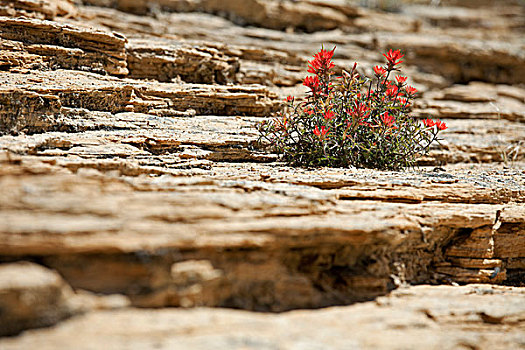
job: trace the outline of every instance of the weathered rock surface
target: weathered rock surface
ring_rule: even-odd
[[[88,0],[84,3],[115,7],[123,11],[140,14],[145,14],[161,10],[189,12],[200,11],[215,14],[227,18],[240,25],[251,25],[280,30],[289,28],[303,30],[310,32],[332,29],[349,23],[352,18],[358,15],[358,9],[342,1],[333,1],[329,3],[313,0],[301,1],[279,0],[246,0],[242,1],[236,0],[157,0],[153,1],[139,0],[126,1],[118,0]]]
[[[139,40],[135,39],[128,44],[128,67],[130,71],[130,77],[137,78],[147,78],[165,82],[178,77],[188,82],[203,83],[219,83],[224,84],[237,81],[235,76],[239,69],[238,58],[229,56],[218,50],[212,47],[191,45],[182,43],[178,44],[171,41],[164,43],[157,41],[152,43],[151,40]]]
[[[511,42],[489,41],[481,39],[458,39],[447,35],[443,36],[434,36],[430,41],[427,37],[417,34],[411,35],[400,35],[390,39],[386,37],[384,42],[387,46],[400,47],[411,54],[407,57],[407,62],[418,65],[424,71],[440,74],[458,83],[464,83],[475,80],[495,83],[518,84],[525,84],[525,63],[525,43],[520,39]]]
[[[168,347],[208,348],[212,344],[227,348],[295,348],[303,346],[297,334],[312,334],[304,341],[320,348],[392,348],[417,348],[439,344],[441,348],[523,348],[523,289],[525,282],[525,178],[524,166],[525,106],[523,40],[520,30],[525,16],[510,2],[496,9],[486,5],[462,11],[444,6],[434,13],[426,7],[407,7],[397,14],[356,7],[345,1],[214,1],[210,0],[130,1],[86,0],[87,7],[63,0],[0,2],[0,209],[0,293],[41,295],[37,303],[22,307],[24,297],[1,305],[0,324],[4,335],[55,323],[75,313],[86,312],[49,330],[28,331],[16,338],[0,340],[0,348],[24,348],[35,342],[51,348],[70,348],[83,332],[85,348],[101,348],[92,340],[97,333],[105,346],[125,347],[107,324],[133,324],[122,333],[135,348]],[[397,173],[360,169],[307,169],[287,167],[258,147],[256,123],[276,111],[285,95],[305,96],[301,83],[308,58],[319,46],[336,47],[337,72],[358,60],[364,73],[383,60],[378,51],[395,46],[406,49],[406,71],[421,94],[414,111],[416,116],[443,118],[449,127],[441,140],[421,162],[422,167]],[[280,311],[357,303],[343,308],[272,315],[208,309],[140,311],[129,307],[172,307],[217,306],[263,311]],[[404,289],[408,284],[484,284],[463,287],[429,286]],[[223,320],[226,327],[202,334],[212,320]],[[31,278],[11,287],[26,270]],[[34,290],[32,280],[45,281]],[[328,336],[312,331],[326,328]],[[225,329],[240,329],[236,336]],[[184,317],[189,324],[178,327]]]
[[[72,293],[69,287],[58,274],[35,264],[21,262],[21,263],[4,264],[0,265],[0,310],[2,310],[0,320],[0,336],[12,335],[29,328],[50,326],[75,313],[68,300]]]
[[[35,18],[52,20],[58,17],[75,17],[78,11],[71,0],[0,0],[0,15],[3,16],[12,16],[10,17],[21,16]]]
[[[28,80],[26,74],[14,73],[0,75],[0,99],[2,103],[0,114],[3,122],[0,131],[15,133],[19,132],[34,133],[59,130],[74,131],[64,119],[73,118],[78,114],[82,115],[94,111],[100,111],[116,113],[123,112],[136,112],[162,116],[183,116],[187,113],[211,114],[238,115],[248,114],[258,116],[268,115],[280,105],[274,101],[275,95],[262,86],[235,86],[176,84],[167,84],[99,76],[93,73],[77,72],[66,70],[58,70],[51,72],[34,71]]]
[[[95,162],[78,163],[37,157],[15,162],[5,159],[0,187],[7,195],[1,202],[0,255],[11,258],[31,256],[58,270],[73,287],[104,293],[125,293],[139,306],[192,305],[227,306],[250,309],[279,311],[292,308],[324,306],[368,299],[386,293],[399,282],[418,283],[427,281],[490,282],[518,283],[523,277],[522,265],[525,255],[519,247],[525,245],[523,200],[525,187],[522,172],[505,171],[489,176],[414,172],[410,175],[327,169],[314,177],[308,171],[298,172],[290,168],[250,164],[240,167],[207,163],[207,169],[187,170],[165,169],[160,177],[135,176],[141,173],[161,175],[161,167],[140,167],[114,162],[98,162],[98,172],[85,171]],[[103,172],[122,171],[125,177],[109,179]],[[190,281],[178,275],[181,269],[195,275]],[[77,174],[68,174],[63,167],[74,170]]]
[[[60,68],[79,70],[86,70],[118,75],[127,75],[125,48],[126,38],[118,34],[54,22],[42,20],[4,17],[0,17],[0,37],[8,41],[2,41],[3,54],[0,58],[2,66],[8,69],[17,68],[49,69]]]
[[[97,348],[160,349],[186,348],[193,349],[227,348],[232,349],[282,349],[315,348],[346,349],[350,348],[369,349],[444,349],[472,348],[483,349],[519,349],[523,347],[525,309],[523,289],[485,285],[470,285],[463,287],[441,286],[437,287],[423,286],[404,288],[372,302],[349,306],[310,311],[297,311],[276,315],[272,315],[233,310],[198,308],[185,310],[177,309],[150,310],[134,309],[94,312],[68,320],[53,328],[30,331],[21,337],[0,340],[0,346],[7,350],[26,348],[37,342],[43,350],[62,348],[93,349]]]

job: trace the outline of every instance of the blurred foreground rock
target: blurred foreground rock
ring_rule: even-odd
[[[56,272],[52,272],[38,265],[21,262],[22,263],[4,264],[0,265],[0,308],[2,312],[0,319],[0,336],[15,334],[28,328],[40,327],[52,325],[75,313],[68,304],[68,298],[72,293],[71,289]]]
[[[470,285],[462,287],[442,286],[420,286],[401,289],[375,301],[349,306],[307,311],[303,310],[275,315],[232,310],[199,308],[189,310],[173,309],[149,310],[135,309],[95,312],[63,322],[55,328],[29,331],[23,337],[0,340],[0,345],[6,350],[26,348],[38,343],[43,350],[60,348],[93,349],[99,347],[111,349],[171,349],[175,348],[194,349],[224,348],[231,349],[295,349],[299,348],[340,349],[356,348],[363,349],[437,349],[438,344],[441,349],[475,348],[480,349],[519,349],[523,347],[523,340],[525,309],[523,289],[485,285]]]

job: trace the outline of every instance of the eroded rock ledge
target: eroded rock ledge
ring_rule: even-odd
[[[253,179],[228,174],[228,169],[213,165],[208,171],[150,178],[140,177],[107,178],[103,173],[77,170],[75,175],[64,173],[58,165],[49,166],[32,157],[15,164],[12,157],[4,162],[1,186],[11,194],[2,200],[0,255],[6,259],[31,258],[59,271],[73,287],[100,293],[120,293],[128,295],[133,303],[140,306],[186,306],[193,305],[224,306],[256,310],[276,311],[351,303],[384,294],[402,283],[449,282],[465,283],[480,282],[518,284],[522,281],[525,250],[523,195],[525,188],[520,173],[495,174],[480,188],[481,174],[462,178],[454,174],[416,173],[403,180],[394,174],[384,173],[375,180],[360,178],[360,172],[332,171],[315,178],[307,174],[299,175],[286,168],[279,169],[251,164]],[[424,190],[418,197],[417,186]],[[455,192],[455,200],[446,192]],[[497,179],[506,179],[503,186]]]
[[[310,335],[312,328],[325,327],[345,344],[326,346],[326,339],[311,338],[329,348],[409,346],[406,339],[432,339],[429,335],[448,334],[437,339],[446,348],[496,346],[519,348],[523,325],[522,298],[525,275],[525,183],[523,141],[525,134],[522,39],[519,30],[522,19],[511,3],[505,13],[484,7],[462,12],[444,6],[437,15],[413,6],[395,14],[354,7],[343,1],[250,1],[255,6],[248,11],[247,2],[195,0],[147,2],[141,1],[84,1],[96,6],[86,7],[64,0],[0,2],[0,175],[0,254],[1,336],[62,322],[57,328],[23,333],[20,337],[0,340],[0,348],[22,348],[35,341],[50,347],[68,347],[70,334],[102,334],[97,322],[141,324],[149,319],[170,327],[160,330],[150,323],[136,344],[153,342],[151,331],[183,332],[171,320],[198,318],[190,327],[205,327],[213,317],[258,324],[274,333],[275,325],[291,322]],[[379,50],[397,46],[406,49],[407,72],[423,97],[415,105],[415,116],[443,118],[449,126],[442,143],[420,162],[423,167],[400,173],[357,169],[307,169],[287,167],[257,147],[256,122],[272,116],[286,95],[305,96],[301,84],[308,57],[322,45],[337,46],[337,72],[359,60],[364,73],[382,60]],[[130,307],[225,307],[274,312],[363,302],[339,309],[300,311],[274,316],[223,310],[137,310]],[[375,336],[377,327],[356,340],[342,338],[338,327],[325,319],[378,327],[377,319],[386,319],[381,338]],[[241,347],[248,338],[219,338],[227,348]],[[409,284],[485,284],[476,286],[407,287]],[[206,343],[184,338],[189,348],[206,347]],[[457,304],[454,308],[438,306],[445,297]],[[173,348],[172,337],[156,347]],[[456,15],[448,21],[439,15],[450,11]],[[508,338],[485,336],[479,334],[501,334],[505,330]],[[419,334],[398,339],[408,329]],[[462,26],[462,31],[453,30],[454,20]],[[105,344],[123,345],[104,338]],[[474,302],[465,295],[480,297]]]
[[[2,41],[3,51],[9,49],[2,58],[2,65],[8,69],[17,68],[34,68],[38,69],[58,67],[62,68],[94,71],[117,75],[124,75],[128,74],[126,59],[125,46],[126,38],[118,34],[54,22],[42,20],[4,17],[0,17],[0,37],[8,41]]]
[[[15,133],[19,132],[34,133],[58,130],[70,130],[63,120],[76,115],[70,108],[91,111],[104,111],[113,113],[126,112],[135,112],[163,116],[184,116],[184,111],[193,110],[189,115],[197,113],[202,114],[245,115],[267,116],[278,107],[279,103],[274,101],[275,95],[262,86],[233,86],[177,84],[167,84],[103,77],[90,73],[57,70],[52,72],[34,71],[28,80],[26,74],[1,74],[0,79],[0,99],[2,103],[0,114],[2,123],[0,131]]]
[[[165,309],[155,310],[133,309],[97,311],[66,321],[54,328],[27,332],[23,337],[0,340],[0,346],[7,350],[26,348],[37,342],[45,350],[58,347],[84,349],[90,349],[94,346],[119,348],[126,347],[135,349],[144,348],[171,349],[175,347],[198,349],[209,349],[217,346],[232,349],[252,348],[257,349],[279,348],[290,349],[312,345],[334,349],[347,349],[351,347],[369,349],[406,349],[431,348],[438,344],[445,349],[465,347],[488,349],[509,349],[522,347],[524,307],[524,291],[518,288],[483,285],[470,285],[465,287],[442,286],[420,286],[400,289],[388,296],[379,298],[374,302],[320,310],[303,310],[275,315],[252,313],[236,310],[199,308],[191,309]],[[124,328],[129,332],[126,337],[117,336]]]

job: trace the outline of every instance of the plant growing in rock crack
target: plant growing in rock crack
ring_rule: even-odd
[[[413,167],[419,157],[428,153],[430,145],[437,140],[438,133],[447,128],[446,124],[438,120],[427,119],[420,121],[410,116],[411,104],[417,93],[415,88],[406,84],[407,77],[399,75],[401,60],[404,55],[398,50],[391,50],[383,55],[387,61],[385,65],[373,67],[375,75],[372,79],[357,73],[357,62],[349,72],[342,70],[342,76],[334,78],[334,62],[332,61],[335,48],[330,51],[322,49],[313,56],[313,60],[309,61],[308,72],[313,74],[305,78],[303,84],[309,88],[307,98],[302,103],[295,103],[295,99],[289,95],[285,108],[274,119],[261,122],[258,127],[260,133],[259,142],[268,146],[275,152],[281,154],[283,160],[293,165],[304,166],[324,166],[345,167],[352,166],[396,170],[406,167]]]

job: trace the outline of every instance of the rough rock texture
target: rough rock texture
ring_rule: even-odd
[[[0,15],[5,16],[23,16],[27,17],[54,20],[57,17],[74,17],[78,14],[72,0],[0,0]]]
[[[456,82],[464,83],[474,80],[496,83],[516,84],[525,83],[525,43],[521,40],[510,42],[488,41],[482,39],[472,38],[459,40],[448,35],[442,36],[435,36],[431,42],[424,36],[414,35],[397,36],[392,39],[385,38],[385,43],[389,46],[400,47],[409,52],[411,56],[407,56],[407,61],[417,65],[424,71],[440,74]]]
[[[280,30],[289,28],[302,30],[310,32],[333,29],[346,24],[359,13],[357,8],[342,1],[333,1],[327,2],[315,0],[299,1],[281,0],[159,0],[89,0],[84,3],[109,6],[115,7],[123,11],[140,14],[154,13],[160,10],[188,12],[198,11],[216,14],[229,19],[240,25],[251,25]]]
[[[101,293],[124,293],[139,306],[182,306],[195,305],[224,306],[273,311],[338,304],[368,299],[386,293],[400,283],[443,282],[493,282],[518,283],[523,277],[523,247],[524,188],[521,172],[508,170],[486,176],[477,174],[414,172],[409,175],[364,171],[325,170],[313,176],[307,171],[300,172],[289,168],[251,164],[240,166],[208,163],[205,169],[168,169],[157,166],[142,166],[127,162],[71,161],[59,154],[86,157],[114,153],[122,157],[147,158],[149,151],[133,151],[135,147],[106,144],[103,151],[94,145],[82,152],[83,146],[61,145],[67,152],[49,152],[52,148],[36,150],[36,156],[14,163],[6,157],[0,188],[9,195],[2,199],[0,255],[10,259],[17,256],[37,257],[45,264],[58,270],[73,287]],[[106,179],[103,173],[113,169],[125,176]],[[48,142],[48,147],[61,144],[56,139]],[[98,171],[81,170],[95,165]],[[63,168],[74,170],[76,174],[64,173]],[[141,174],[162,175],[155,177],[136,176]]]
[[[172,41],[164,42],[135,39],[128,44],[128,67],[130,71],[130,76],[134,78],[147,78],[165,82],[178,77],[188,82],[203,83],[219,83],[223,84],[236,81],[235,75],[239,69],[238,59],[228,55],[212,47],[173,43]]]
[[[422,286],[401,289],[386,297],[382,297],[373,302],[349,306],[307,311],[302,310],[276,315],[272,315],[234,310],[199,308],[183,310],[177,309],[150,310],[136,309],[95,312],[71,319],[51,329],[29,331],[23,337],[0,340],[0,345],[5,350],[22,349],[38,343],[41,349],[95,349],[101,347],[115,349],[208,349],[212,348],[243,349],[350,349],[462,349],[521,349],[524,345],[523,340],[525,309],[523,289],[482,285],[471,285],[463,287],[441,286],[436,287]]]
[[[5,264],[0,265],[0,309],[2,313],[0,319],[0,336],[12,335],[28,328],[40,327],[52,325],[74,313],[68,302],[68,298],[72,293],[71,289],[56,272],[52,272],[38,265],[24,262]]]
[[[523,10],[510,0],[501,6],[453,7],[404,6],[396,14],[358,7],[346,1],[294,1],[178,0],[148,2],[136,0],[88,0],[86,6],[62,0],[0,2],[0,171],[0,293],[9,293],[0,313],[2,335],[58,323],[54,329],[29,331],[14,338],[0,340],[0,348],[26,348],[35,342],[49,348],[154,347],[221,348],[391,348],[393,343],[400,348],[518,348],[523,347],[523,288],[525,284],[525,115]],[[258,147],[256,123],[276,112],[286,95],[304,96],[303,78],[308,58],[322,45],[336,47],[336,71],[360,62],[359,71],[367,73],[383,59],[379,51],[396,46],[406,50],[406,73],[422,97],[415,103],[415,116],[443,118],[449,127],[418,168],[397,173],[362,169],[309,169],[288,167]],[[272,312],[360,303],[327,310],[303,310],[277,315],[205,308],[192,310],[140,310],[129,307],[155,308],[208,306]],[[30,309],[17,296],[41,294]],[[115,339],[115,327],[127,325]],[[441,286],[483,282],[476,286]],[[76,313],[87,314],[59,322]]]
[[[34,72],[28,80],[26,74],[16,73],[0,75],[0,100],[2,104],[0,111],[3,121],[0,131],[15,133],[21,132],[32,133],[60,130],[75,131],[75,125],[70,125],[67,119],[81,118],[92,111],[101,111],[114,113],[125,112],[147,113],[164,117],[181,115],[208,114],[221,113],[225,115],[236,115],[249,114],[262,117],[274,111],[278,104],[271,100],[276,97],[265,88],[260,86],[248,86],[244,87],[211,85],[169,84],[130,80],[122,80],[110,77],[100,77],[92,73],[74,72],[67,70],[59,70],[50,72]]]
[[[121,75],[127,74],[125,48],[126,38],[117,34],[53,22],[44,20],[0,17],[0,37],[8,41],[2,45],[13,46],[13,50],[6,50],[7,58],[2,58],[2,66],[8,69],[17,68],[20,62],[22,68],[60,68],[82,70],[98,71],[110,74]],[[28,54],[32,56],[29,62],[25,62]]]

